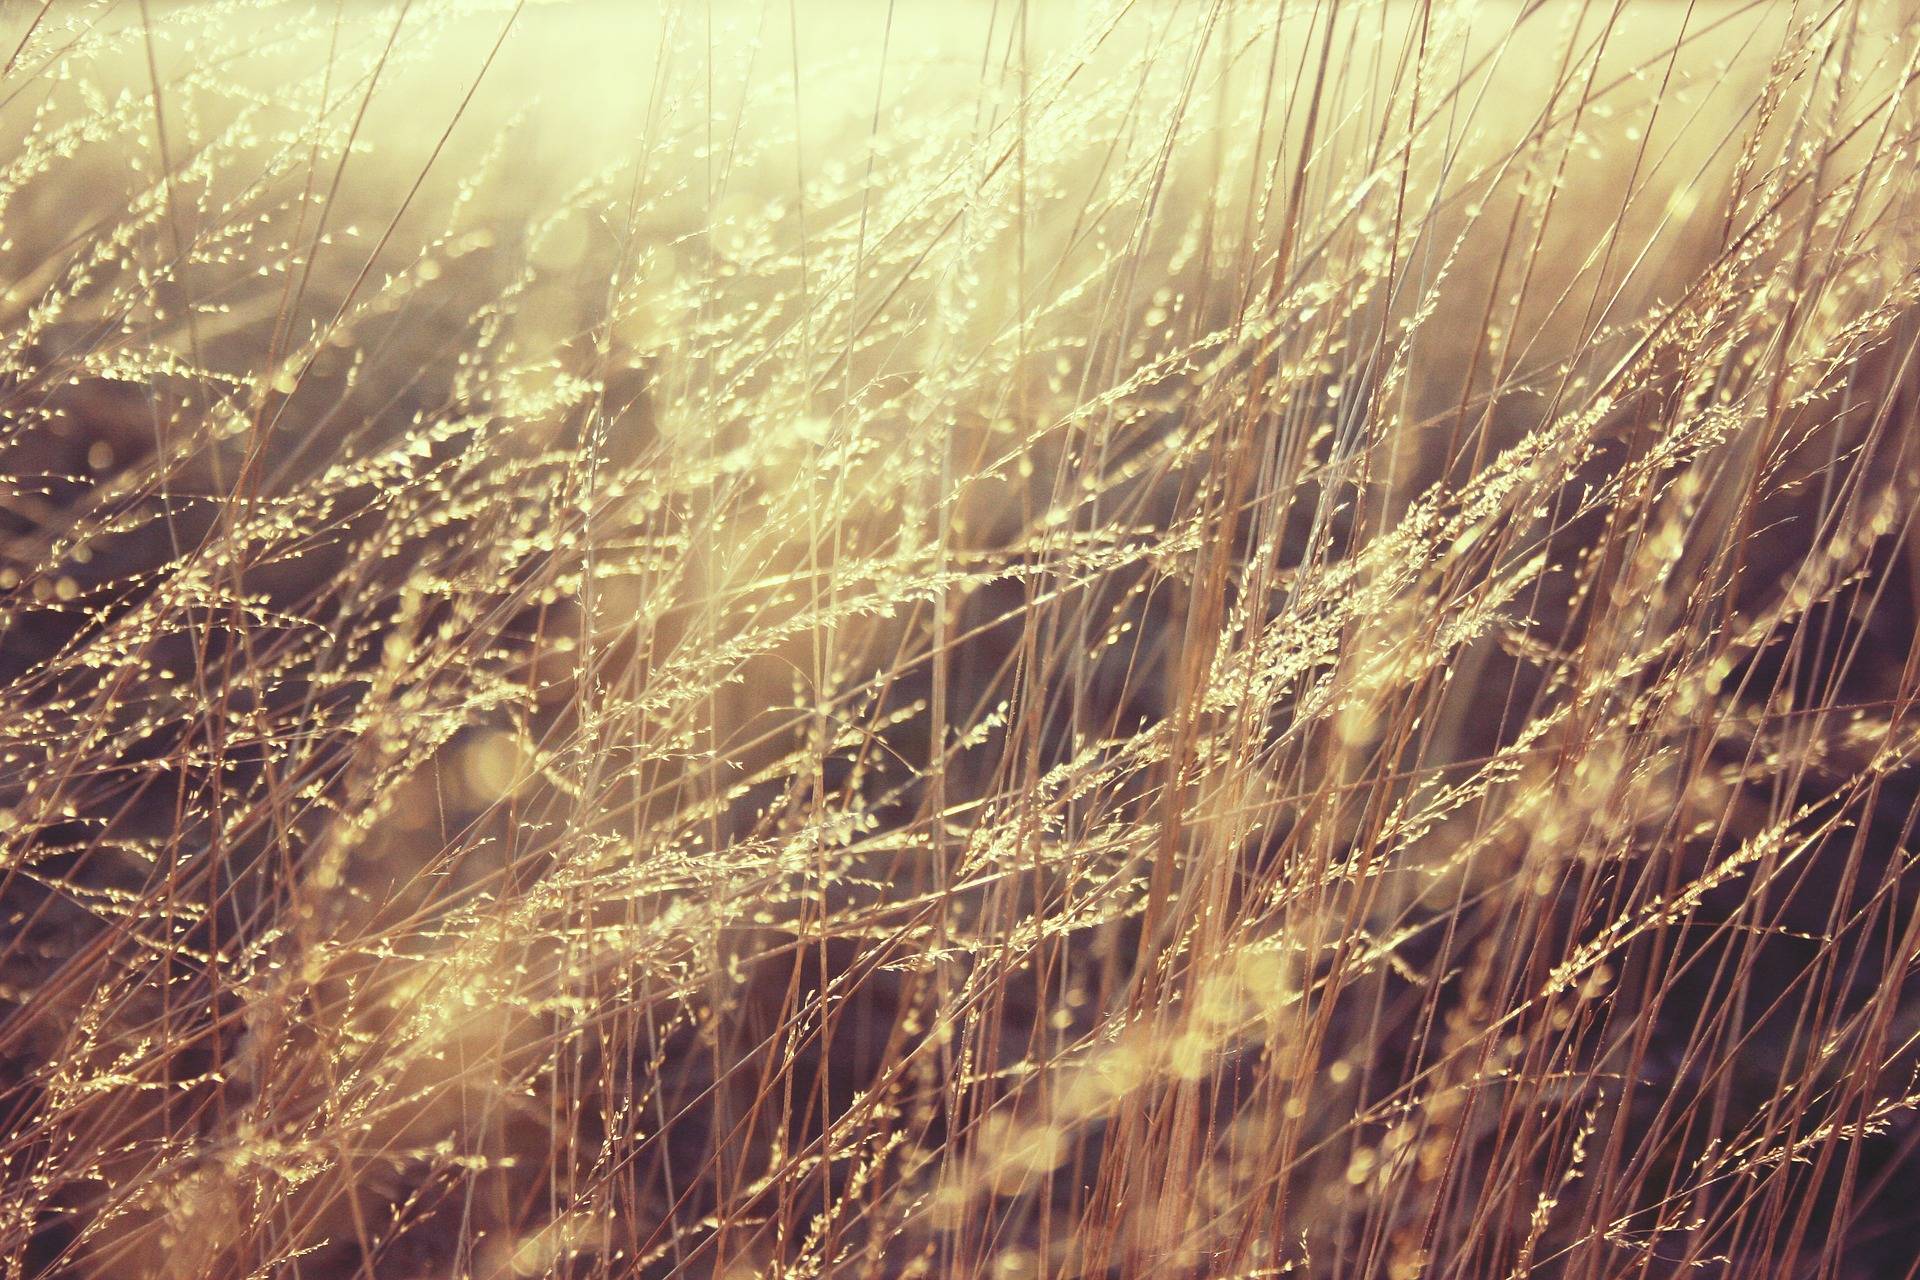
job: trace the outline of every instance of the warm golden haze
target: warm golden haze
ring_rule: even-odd
[[[31,2],[0,5],[0,1277],[157,1280],[672,1277],[1353,1278],[1464,1280],[1913,1277],[1920,1161],[1920,761],[1920,419],[1920,12],[1896,3],[909,2],[228,4]]]

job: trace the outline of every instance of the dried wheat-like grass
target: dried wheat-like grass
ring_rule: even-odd
[[[54,2],[0,15],[0,1276],[1172,1276],[1911,1276],[1920,1072],[1916,549],[1920,15],[1892,4],[903,4],[580,6],[429,0],[378,7]]]

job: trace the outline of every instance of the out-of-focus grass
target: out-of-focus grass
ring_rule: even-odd
[[[1915,18],[1890,5],[905,4],[541,6],[417,2],[394,6],[59,4],[0,13],[0,1271],[0,1276],[229,1276],[1882,1276],[1909,1266],[1916,1161],[1915,624]]]

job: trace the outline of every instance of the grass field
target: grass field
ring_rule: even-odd
[[[723,0],[674,2],[13,0],[0,6],[0,1280],[887,1277],[1873,1280],[1920,1276],[1920,641],[1920,10],[1889,0],[1300,0]]]

